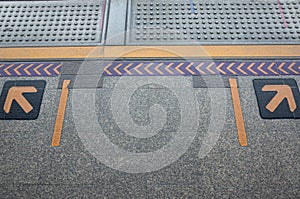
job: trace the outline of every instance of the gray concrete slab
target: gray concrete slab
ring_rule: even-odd
[[[149,88],[148,86],[135,90],[136,85],[125,89],[126,82],[104,89],[96,89],[94,96],[93,89],[71,89],[68,100],[60,147],[51,147],[51,141],[58,103],[61,90],[53,91],[47,91],[46,99],[43,103],[39,120],[31,123],[27,123],[26,131],[20,132],[21,126],[26,124],[19,121],[6,126],[6,131],[1,134],[0,145],[2,150],[1,179],[5,179],[2,188],[20,194],[24,192],[11,184],[16,183],[31,183],[38,186],[35,197],[60,198],[82,196],[116,198],[114,197],[146,198],[171,197],[207,197],[244,198],[263,197],[296,198],[299,194],[299,135],[296,130],[300,126],[298,120],[263,120],[260,116],[253,87],[246,86],[247,82],[252,82],[252,78],[242,79],[244,86],[239,89],[249,146],[243,147],[239,146],[230,89],[226,88],[205,88],[193,89],[199,106],[195,107],[187,89],[189,84],[168,89],[160,87]],[[109,141],[123,150],[133,153],[147,153],[160,150],[172,142],[176,138],[180,141],[176,148],[182,148],[188,138],[193,140],[186,152],[171,164],[156,171],[145,173],[128,173],[114,169],[129,161],[126,157],[120,159],[112,165],[97,156],[102,154],[108,162],[116,158],[107,150],[99,150],[98,145],[87,147],[88,140],[98,140],[97,133],[103,133]],[[182,117],[184,107],[189,106],[199,110],[198,116],[192,111]],[[195,138],[190,133],[194,123],[198,123]],[[159,157],[166,159],[175,157],[172,152]],[[128,107],[129,121],[127,117],[121,117]],[[151,125],[149,131],[142,131],[144,125]],[[188,131],[178,133],[181,125]],[[158,133],[150,137],[153,131],[158,129]],[[37,128],[36,124],[47,126],[42,128]],[[97,134],[92,134],[89,130],[96,130]],[[138,162],[133,162],[131,166],[136,166]],[[98,144],[108,143],[100,140]],[[92,111],[87,115],[85,110]],[[141,132],[140,136],[133,132]],[[191,125],[187,126],[186,119]],[[181,98],[187,100],[182,103]],[[82,136],[86,133],[89,137]],[[157,105],[163,106],[164,110]],[[127,122],[132,125],[126,126]],[[93,110],[96,116],[94,119]],[[95,120],[99,126],[95,125]]]
[[[16,184],[12,185],[6,184],[5,185],[1,184],[0,187],[0,192],[1,198],[35,198],[37,195],[37,185],[25,184]]]
[[[193,87],[193,80],[191,76],[139,76],[124,76],[120,77],[104,77],[103,82],[103,88],[108,89],[112,89],[116,87],[122,89],[129,89],[137,87],[137,85],[143,84],[145,89],[146,88],[163,88],[162,84],[167,81],[168,83],[169,81],[169,87],[172,88],[178,89],[191,88]],[[183,85],[183,82],[182,84],[183,77],[186,82]]]
[[[147,198],[147,191],[145,187],[141,185],[134,186],[126,185],[120,186],[116,185],[112,186],[92,185],[39,185],[37,191],[37,197],[42,198]]]
[[[1,176],[2,182],[9,183],[37,183],[40,175],[40,168],[42,159],[41,148],[45,136],[54,130],[54,121],[52,117],[53,110],[57,108],[55,103],[57,90],[45,90],[39,116],[36,120],[1,120],[0,123],[1,128],[0,129],[1,163]]]
[[[74,90],[71,90],[69,95],[61,140],[61,145],[58,147],[51,147],[52,132],[44,137],[44,142],[42,145],[43,162],[41,168],[41,175],[39,180],[39,184],[48,185],[68,184],[73,185],[110,185],[119,183],[123,185],[133,183],[144,184],[140,177],[116,171],[113,170],[102,164],[95,158],[89,152],[82,143],[81,139],[78,135],[74,122],[72,108],[72,99]],[[88,93],[89,89],[84,91]],[[84,94],[82,95],[84,102]],[[56,101],[58,104],[58,96]],[[53,117],[56,117],[54,113]]]
[[[6,184],[11,183],[30,183],[32,184],[37,183],[40,175],[40,168],[42,157],[40,147],[43,140],[44,134],[37,131],[29,131],[28,130],[21,132],[16,132],[0,133],[0,143],[1,149],[0,154],[0,163],[1,161],[0,170],[0,174],[1,182]]]

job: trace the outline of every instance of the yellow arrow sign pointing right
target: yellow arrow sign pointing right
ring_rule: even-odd
[[[274,112],[277,108],[282,102],[285,98],[287,99],[291,113],[295,111],[297,107],[293,94],[292,89],[287,85],[265,85],[262,89],[262,91],[276,91],[277,93],[274,97],[269,103],[266,107],[270,112]]]
[[[4,106],[4,110],[7,114],[10,112],[13,101],[14,100],[17,102],[26,113],[29,113],[33,108],[31,105],[23,95],[23,93],[36,93],[37,91],[37,89],[36,88],[32,86],[27,86],[21,87],[13,86],[15,87],[11,87],[8,92]]]

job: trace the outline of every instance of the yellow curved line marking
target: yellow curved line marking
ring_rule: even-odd
[[[265,63],[261,63],[258,67],[258,70],[264,74],[267,75],[269,74],[263,70],[262,71],[262,67],[266,64]]]
[[[170,69],[170,67],[174,65],[174,63],[171,63],[167,66],[166,66],[165,70],[171,74],[174,75],[174,74]]]
[[[247,75],[247,73],[241,69],[245,64],[246,63],[242,63],[237,67],[238,71],[239,71],[245,75]]]
[[[34,72],[39,75],[41,75],[41,74],[38,70],[40,67],[44,65],[45,64],[42,64],[38,65],[35,69],[34,67]]]
[[[49,64],[48,66],[44,68],[44,72],[45,71],[47,75],[51,76],[51,74],[48,70],[52,65],[53,67],[53,64]]]
[[[196,73],[189,68],[195,63],[190,63],[186,68],[187,71],[192,74],[195,75]]]
[[[152,75],[155,74],[148,69],[154,64],[152,63],[151,63],[147,65],[144,70],[148,73]]]
[[[209,65],[207,68],[208,71],[213,74],[217,74],[209,68],[211,68],[211,66],[212,66],[216,63],[213,62],[210,64]]]
[[[222,63],[217,66],[217,70],[223,74],[225,75],[226,74],[221,68],[225,63],[224,62]]]
[[[184,75],[184,72],[180,70],[180,67],[185,63],[181,63],[177,66],[175,67],[177,68],[175,68],[177,72],[178,72],[183,75]]]
[[[257,71],[256,73],[253,69],[252,71],[252,67],[256,64],[255,63],[251,63],[253,64],[250,64],[247,68],[250,72],[256,75],[257,75]]]
[[[63,65],[61,64],[60,64],[52,70],[58,75],[61,73],[59,72],[58,69],[59,68]]]
[[[204,64],[204,62],[203,62],[199,64],[196,68],[200,73],[205,75],[206,73],[205,72],[201,70],[201,68]]]
[[[231,70],[231,67],[236,63],[232,63],[228,66],[227,70],[231,72],[232,74],[237,75],[237,73],[235,71]]]
[[[279,67],[278,67],[280,71],[281,71],[286,74],[288,74],[288,72],[282,69],[284,68],[282,68],[286,63],[287,62],[282,62],[284,63],[281,63]]]
[[[24,70],[25,73],[30,76],[32,74],[27,70],[35,64],[31,64],[27,66]]]
[[[125,72],[130,75],[134,75],[128,70],[129,67],[133,65],[133,63],[131,63],[127,65],[124,69]]]
[[[165,63],[161,63],[159,64],[155,67],[155,70],[161,75],[165,74],[161,71],[158,69]]]
[[[104,72],[110,75],[112,75],[112,73],[107,69],[113,64],[112,63],[108,64],[104,69]]]
[[[297,63],[294,62],[287,68],[295,74],[300,74],[295,70],[293,68],[293,66]]]
[[[144,74],[142,72],[138,70],[143,64],[144,63],[141,63],[133,69],[140,75]]]
[[[10,64],[7,68],[4,69],[4,71],[7,75],[11,76],[11,73],[7,70],[10,69],[13,65],[14,67],[14,64]]]
[[[123,63],[121,63],[119,64],[113,69],[118,75],[122,75],[122,73],[118,70],[121,65],[122,67]]]
[[[25,64],[19,64],[14,70],[15,73],[20,76],[21,74],[18,70]]]
[[[268,68],[268,70],[272,72],[272,73],[277,75],[279,73],[275,71],[271,68],[275,65],[275,62],[273,62]]]

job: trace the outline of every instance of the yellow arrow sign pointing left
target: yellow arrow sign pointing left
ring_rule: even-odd
[[[4,110],[7,114],[10,112],[13,101],[14,99],[26,113],[29,113],[33,108],[32,106],[23,95],[23,93],[36,93],[37,91],[37,89],[36,88],[32,86],[27,86],[21,87],[14,86],[9,89],[6,100],[4,106]]]

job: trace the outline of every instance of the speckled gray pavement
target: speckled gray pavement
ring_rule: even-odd
[[[51,142],[59,98],[61,91],[58,87],[59,77],[54,78],[46,78],[47,86],[45,91],[40,114],[37,120],[29,121],[0,121],[0,198],[152,198],[300,198],[300,159],[299,155],[300,137],[299,131],[300,120],[264,120],[260,117],[252,82],[253,77],[238,77],[240,97],[249,145],[241,148],[238,141],[230,90],[229,88],[193,88],[193,77],[185,77],[195,94],[198,104],[199,115],[190,115],[188,119],[198,123],[197,132],[192,143],[184,154],[171,164],[159,170],[145,173],[128,173],[111,168],[97,159],[85,146],[86,140],[82,140],[75,127],[73,107],[74,92],[81,94],[83,99],[91,92],[91,88],[76,88],[70,90],[60,147],[51,147]],[[132,121],[137,125],[142,126],[149,125],[152,121],[150,107],[159,104],[164,108],[166,119],[163,115],[154,115],[160,119],[165,120],[163,126],[155,136],[140,139],[129,135],[120,128],[113,115],[111,107],[113,92],[120,92],[125,95],[132,92],[131,85],[114,88],[120,78],[112,77],[106,77],[103,81],[103,88],[96,88],[95,106],[97,118],[103,132],[112,143],[125,151],[129,151],[133,153],[146,153],[158,150],[169,144],[176,135],[182,120],[181,115],[181,105],[174,93],[180,92],[184,95],[186,91],[182,88],[175,88],[169,89],[155,85],[146,85],[132,93],[129,103],[129,111]],[[204,157],[199,158],[199,152],[207,136],[212,114],[220,104],[224,107],[224,123],[219,132],[214,132],[216,142]],[[217,105],[212,103],[209,92],[214,93],[224,92],[226,100]],[[0,89],[4,83],[10,78],[0,78]],[[138,81],[143,77],[122,77],[134,80]],[[295,79],[300,86],[300,77],[290,77]],[[106,151],[95,151],[99,153],[110,154]],[[173,81],[178,83],[177,77],[173,77]],[[190,135],[184,131],[182,135]]]

